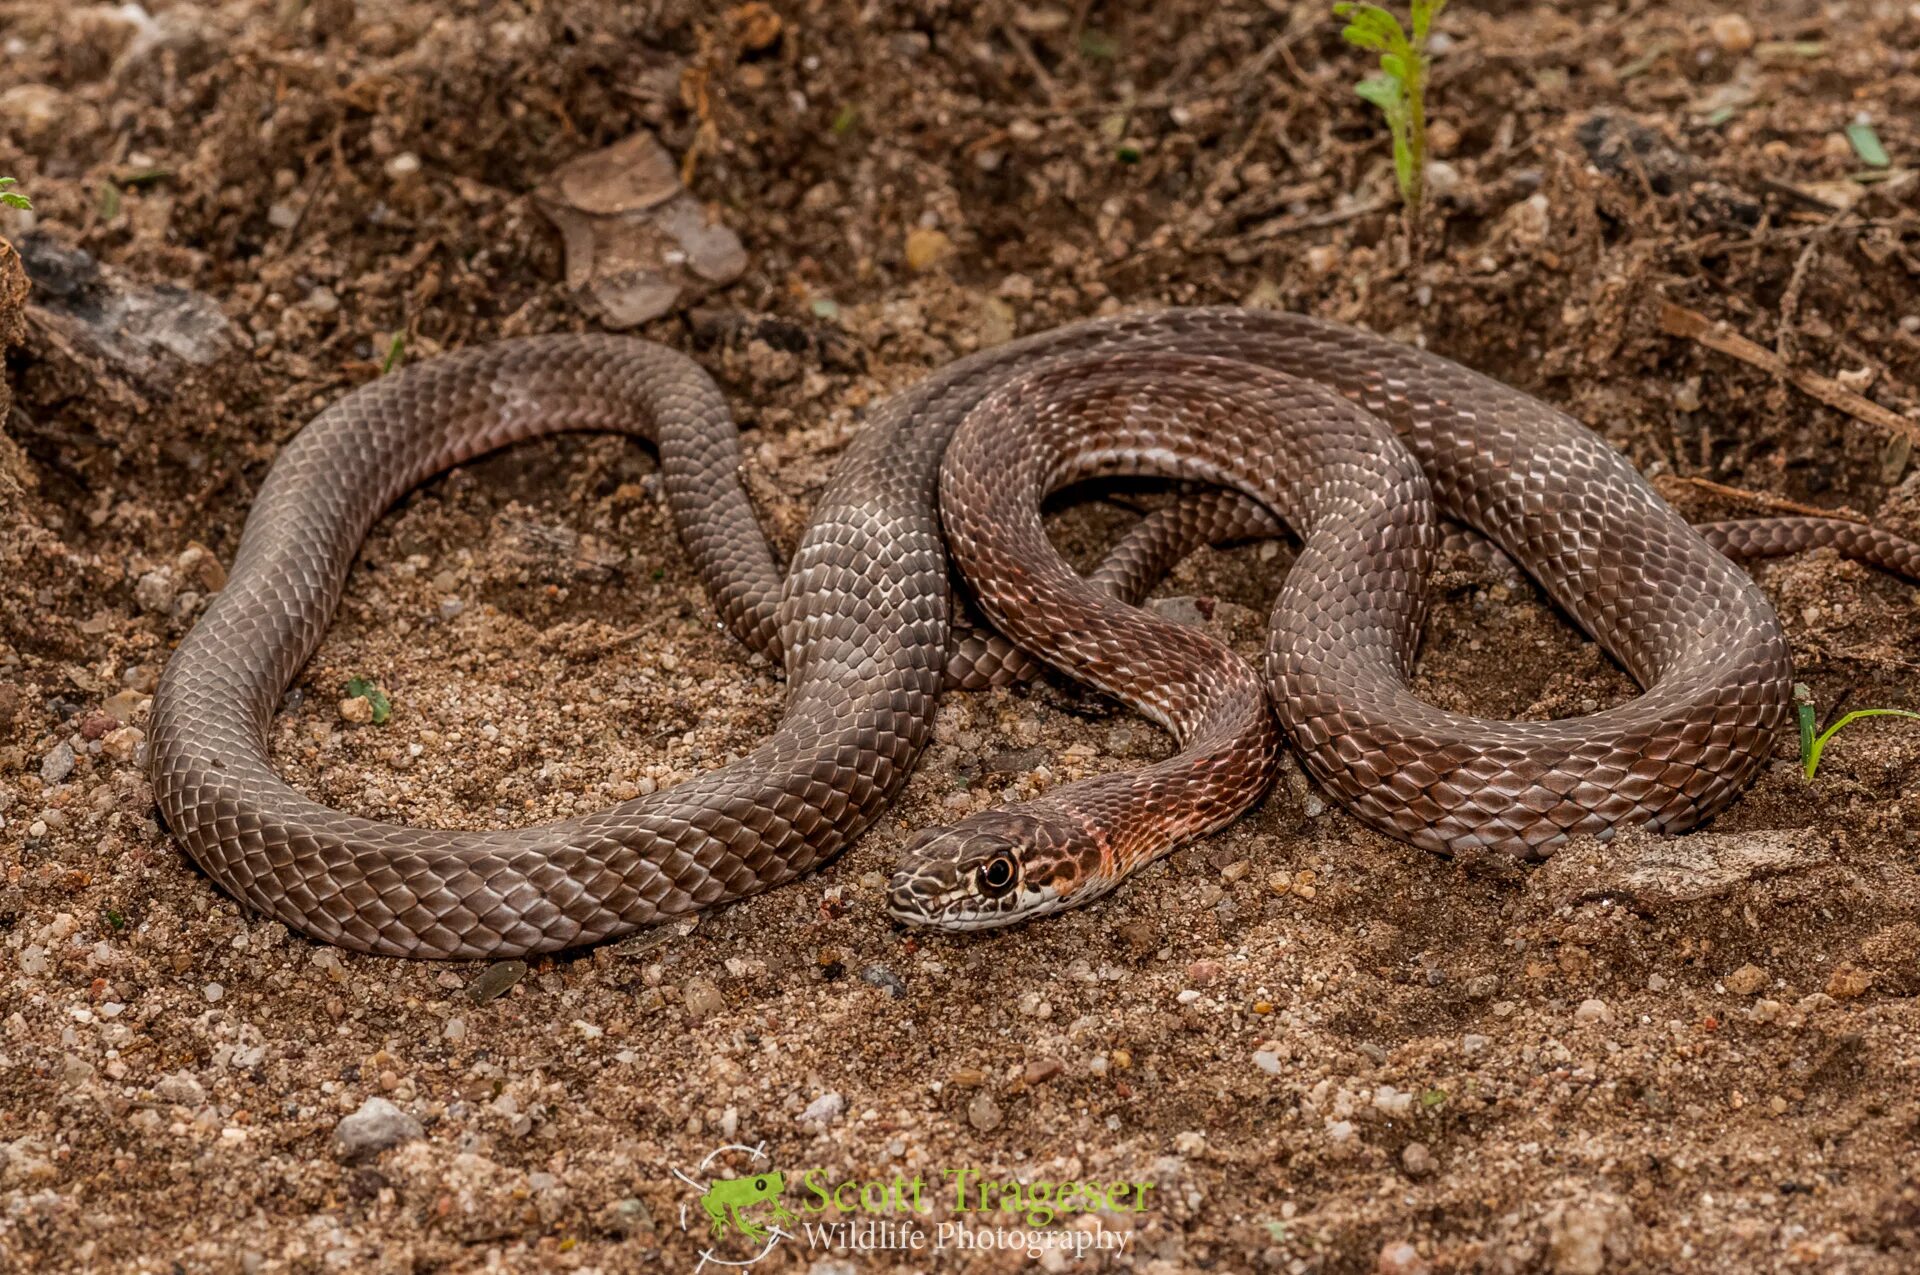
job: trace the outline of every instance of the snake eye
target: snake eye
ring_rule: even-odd
[[[979,869],[979,878],[982,888],[991,896],[999,896],[1012,888],[1018,873],[1017,865],[1012,854],[1003,849],[990,859]]]

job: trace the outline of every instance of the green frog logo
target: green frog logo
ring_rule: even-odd
[[[798,1217],[785,1207],[779,1198],[785,1187],[784,1175],[778,1172],[766,1172],[751,1177],[715,1181],[700,1198],[700,1203],[710,1221],[710,1231],[715,1238],[724,1237],[730,1228],[757,1242],[765,1239],[769,1232],[744,1211],[771,1204],[771,1218],[775,1223],[796,1221]]]
[[[773,1169],[762,1144],[758,1146],[726,1145],[711,1151],[691,1172],[675,1169],[675,1175],[690,1188],[690,1196],[681,1202],[680,1225],[683,1232],[702,1236],[697,1272],[709,1265],[738,1268],[751,1267],[772,1253],[782,1241],[793,1237],[783,1226],[799,1219],[781,1200],[786,1184],[785,1175]],[[745,1171],[727,1179],[716,1176],[724,1167],[740,1168],[744,1162]]]

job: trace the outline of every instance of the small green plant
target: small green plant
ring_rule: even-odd
[[[365,697],[372,708],[372,721],[374,725],[384,725],[391,717],[391,702],[385,691],[375,683],[362,677],[354,677],[347,683],[346,692],[348,698]]]
[[[23,211],[31,211],[33,206],[30,200],[27,196],[11,188],[18,186],[17,179],[10,177],[0,177],[0,204]]]
[[[1426,157],[1426,122],[1425,97],[1429,71],[1430,26],[1444,8],[1448,0],[1410,0],[1411,36],[1394,14],[1378,5],[1345,1],[1334,5],[1333,14],[1348,21],[1342,36],[1350,45],[1379,53],[1380,73],[1356,84],[1357,95],[1380,108],[1391,129],[1397,183],[1409,218],[1417,226],[1425,191]]]
[[[390,373],[404,361],[405,347],[405,332],[396,332],[392,338],[380,371],[383,376]]]
[[[1794,688],[1801,749],[1801,758],[1804,774],[1809,781],[1815,778],[1820,759],[1827,744],[1841,729],[1858,720],[1871,717],[1890,716],[1920,720],[1920,713],[1905,710],[1882,708],[1850,711],[1824,730],[1817,732],[1817,716],[1810,689],[1805,684],[1796,684]]]

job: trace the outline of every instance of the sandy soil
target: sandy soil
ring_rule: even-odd
[[[1000,1180],[1154,1183],[1145,1205],[1038,1228],[1126,1239],[1085,1262],[1145,1271],[1906,1271],[1920,1261],[1919,733],[1877,724],[1841,735],[1810,785],[1783,735],[1773,768],[1703,837],[1575,845],[1542,869],[1445,862],[1365,830],[1290,774],[1255,814],[1079,913],[975,940],[913,938],[884,919],[883,877],[911,829],[1165,749],[1154,729],[1067,683],[951,698],[904,800],[827,871],[765,897],[526,970],[397,963],[329,951],[236,909],[164,835],[139,764],[147,691],[210,591],[275,450],[320,405],[379,373],[398,333],[406,360],[500,335],[592,326],[593,301],[564,287],[561,238],[529,197],[560,162],[652,129],[748,252],[745,274],[642,328],[714,369],[747,425],[750,480],[770,527],[789,546],[866,405],[965,350],[1121,306],[1236,299],[1354,321],[1482,367],[1587,419],[1700,519],[1796,500],[1920,534],[1920,480],[1888,433],[1661,328],[1662,301],[1696,310],[1911,419],[1920,405],[1919,12],[1903,3],[1609,6],[1459,5],[1435,79],[1437,197],[1420,257],[1406,251],[1379,125],[1349,88],[1363,69],[1321,10],[1275,3],[689,3],[250,0],[125,10],[1,2],[0,172],[20,177],[38,212],[0,215],[37,274],[0,464],[0,1267],[52,1271],[689,1270],[706,1242],[683,1181],[719,1143],[758,1144],[791,1181],[926,1179],[930,1237],[942,1222],[1026,1230],[1021,1213],[953,1213],[949,1170]],[[720,632],[675,543],[643,448],[584,437],[523,448],[428,484],[374,530],[333,630],[273,727],[291,781],[362,814],[475,828],[564,816],[720,763],[770,729],[781,688]],[[1448,562],[1419,677],[1437,703],[1534,718],[1585,712],[1630,693],[1623,675],[1532,592],[1464,559]],[[1818,554],[1759,568],[1821,706],[1915,705],[1920,593]],[[88,306],[161,284],[191,289],[232,325],[139,367],[84,342]],[[1185,563],[1161,592],[1251,653],[1287,549],[1252,545]],[[810,1252],[796,1239],[760,1270],[1018,1269],[1023,1252]],[[385,726],[347,723],[335,705],[356,675],[391,693]],[[1069,513],[1062,534],[1082,554],[1124,522],[1110,501]],[[1842,132],[1869,120],[1892,163],[1871,169]],[[75,286],[71,248],[118,273]]]

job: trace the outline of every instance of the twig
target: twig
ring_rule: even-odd
[[[1791,360],[1796,354],[1796,324],[1798,310],[1811,265],[1818,256],[1827,234],[1821,233],[1810,238],[1797,259],[1781,299],[1775,351],[1782,360]],[[1830,223],[1822,229],[1829,232],[1834,224]]]
[[[1348,207],[1310,215],[1290,220],[1278,220],[1265,223],[1234,239],[1214,241],[1202,246],[1215,247],[1231,243],[1251,243],[1311,230],[1325,228],[1345,223],[1393,207],[1396,201],[1388,198],[1378,198]]]
[[[1057,106],[1061,100],[1058,84],[1040,61],[1030,43],[1009,24],[1001,24],[1000,33],[1029,71],[1050,106]]]
[[[1833,519],[1867,525],[1869,520],[1849,511],[1827,509],[1807,504],[1777,495],[1740,488],[1693,476],[1665,475],[1657,482],[1663,486],[1685,486],[1745,505],[1805,516]]]
[[[1663,300],[1659,315],[1659,327],[1669,335],[1685,338],[1785,380],[1812,397],[1856,419],[1920,442],[1920,422],[1900,415],[1822,375],[1788,366],[1777,354],[1697,312]]]

